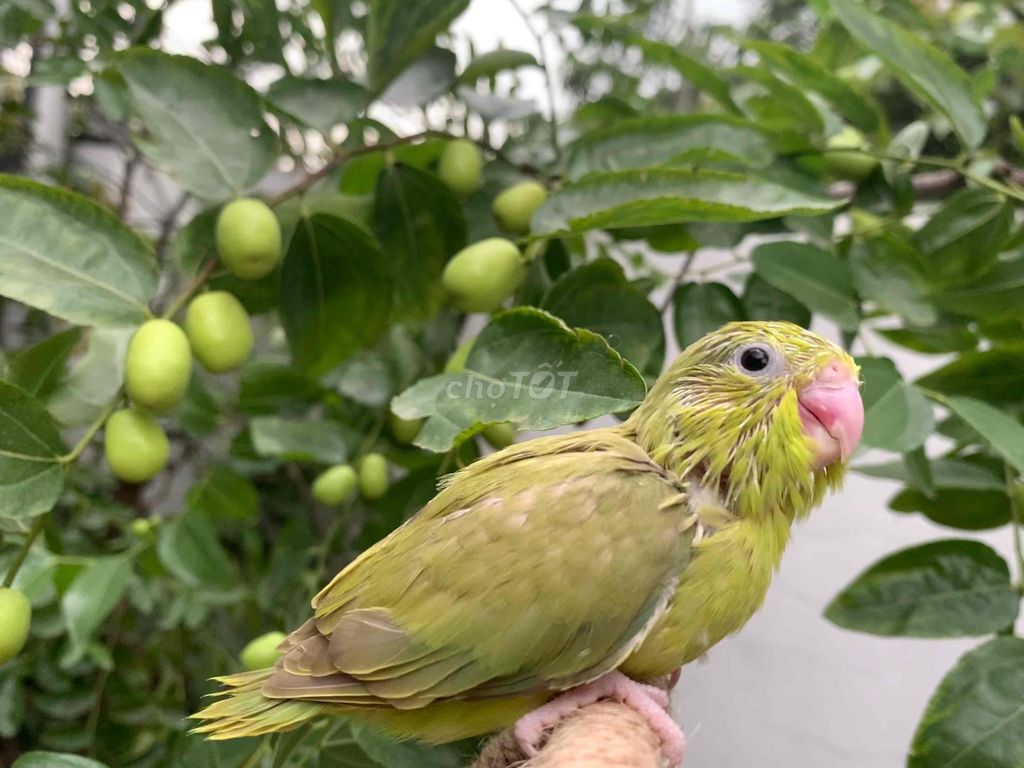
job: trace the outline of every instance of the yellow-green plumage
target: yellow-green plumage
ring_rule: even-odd
[[[797,410],[796,390],[811,380],[823,362],[844,354],[821,338],[786,323],[739,323],[728,326],[691,346],[662,376],[640,408],[622,426],[528,441],[484,458],[451,477],[425,509],[342,571],[313,601],[314,616],[285,641],[281,660],[274,669],[223,678],[221,698],[196,715],[211,738],[230,738],[286,730],[322,713],[356,716],[396,735],[440,743],[501,728],[560,692],[618,668],[639,679],[670,673],[743,625],[760,606],[786,542],[792,520],[805,514],[843,474],[839,463],[814,472]],[[737,349],[753,341],[769,344],[785,357],[786,370],[771,379],[746,376],[731,363]]]

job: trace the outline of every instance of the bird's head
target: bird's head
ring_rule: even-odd
[[[712,332],[688,347],[659,379],[629,422],[641,443],[659,463],[679,473],[681,477],[717,487],[728,505],[741,515],[753,515],[774,511],[800,517],[819,501],[827,489],[840,484],[848,461],[860,439],[864,415],[859,389],[859,368],[845,351],[816,334],[788,322],[734,322]]]

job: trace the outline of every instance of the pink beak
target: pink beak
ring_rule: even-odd
[[[835,358],[824,367],[814,381],[798,394],[799,410],[804,432],[813,445],[815,469],[820,469],[837,461],[846,462],[857,447],[863,430],[864,410],[857,379],[844,362]]]

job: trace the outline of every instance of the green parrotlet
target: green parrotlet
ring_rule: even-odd
[[[394,736],[437,744],[512,726],[526,754],[539,750],[545,728],[575,708],[601,698],[616,698],[637,710],[660,736],[668,763],[679,764],[686,741],[665,710],[667,695],[644,683],[673,673],[743,626],[761,605],[794,524],[840,484],[864,424],[858,369],[851,357],[832,343],[796,325],[780,322],[740,322],[727,325],[690,345],[661,376],[632,416],[619,426],[538,438],[495,452],[443,480],[438,494],[412,518],[341,571],[312,601],[313,616],[281,643],[281,657],[273,668],[223,677],[220,698],[193,717],[205,721],[196,729],[218,740],[290,730],[315,717],[334,714],[359,718]]]

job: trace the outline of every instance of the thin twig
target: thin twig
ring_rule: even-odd
[[[685,255],[680,269],[674,279],[666,297],[659,309],[659,314],[664,314],[667,310],[672,305],[675,292],[682,283],[695,260],[697,254],[697,250],[691,250]]]
[[[45,515],[39,515],[34,521],[32,526],[20,548],[14,561],[9,568],[3,582],[3,587],[11,587],[33,544],[43,530],[45,522]]]
[[[546,53],[543,37],[536,28],[531,17],[519,4],[516,0],[508,0],[517,13],[522,19],[538,48],[538,63],[543,71],[545,76],[549,110],[549,125],[550,139],[555,158],[556,166],[561,159],[562,153],[558,128],[554,80]]]
[[[165,319],[172,319],[191,298],[195,292],[207,282],[219,263],[218,258],[210,258],[200,271],[178,296],[172,301],[162,316]]]
[[[182,194],[170,211],[164,216],[161,226],[160,233],[155,245],[155,251],[161,260],[171,236],[174,232],[177,219],[181,212],[187,204],[191,196],[187,192]]]
[[[135,171],[137,166],[141,159],[141,153],[137,148],[133,148],[132,152],[125,164],[124,171],[119,191],[119,197],[117,209],[117,214],[119,218],[124,219],[126,214],[132,190],[132,184]]]
[[[58,458],[58,462],[65,465],[75,462],[84,452],[95,436],[120,404],[122,397],[122,391],[118,390],[114,397],[106,404],[100,413],[89,426],[86,431],[70,452]]]

